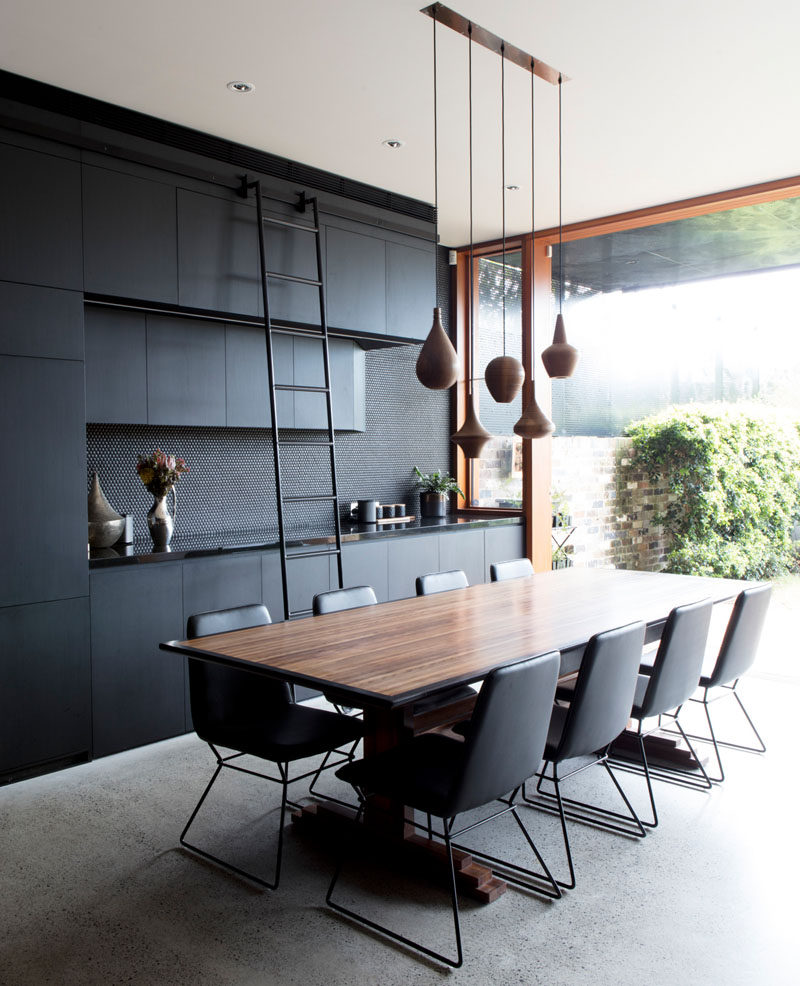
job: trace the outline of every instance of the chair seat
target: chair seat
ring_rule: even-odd
[[[336,772],[337,777],[357,787],[369,795],[383,795],[422,811],[431,813],[439,817],[448,817],[453,814],[451,794],[459,780],[465,754],[465,745],[460,741],[438,734],[426,734],[417,738],[411,743],[399,746],[368,758],[346,764]]]
[[[274,762],[288,762],[319,754],[355,741],[363,735],[363,723],[358,719],[300,705],[292,704],[268,713],[257,722],[220,724],[203,732],[201,738],[216,745],[253,755]]]

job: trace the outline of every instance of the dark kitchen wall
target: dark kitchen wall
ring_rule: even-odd
[[[105,494],[116,511],[134,514],[134,536],[147,538],[146,513],[153,501],[135,474],[136,455],[150,453],[156,448],[185,457],[191,470],[178,484],[178,535],[200,535],[277,529],[271,431],[267,429],[208,427],[90,424],[87,428],[87,474],[97,469]],[[343,510],[358,498],[373,497],[383,502],[405,502],[412,513],[418,509],[418,498],[414,490],[412,467],[417,464],[423,472],[450,468],[451,449],[449,411],[450,391],[431,391],[421,386],[416,377],[415,365],[420,345],[370,350],[366,354],[366,432],[336,432],[336,445],[339,492]],[[296,480],[298,492],[314,489],[316,477],[325,474],[322,460],[315,461],[313,450],[285,451],[283,473]],[[444,324],[448,327],[449,273],[446,249],[437,251],[437,291]],[[298,531],[307,532],[325,520],[308,510],[290,517]]]

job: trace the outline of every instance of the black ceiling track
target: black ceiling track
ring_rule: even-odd
[[[433,223],[435,210],[431,204],[372,186],[180,125],[8,72],[0,70],[0,97],[168,146],[207,157],[258,173],[309,186],[314,189]]]

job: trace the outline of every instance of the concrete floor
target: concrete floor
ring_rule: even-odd
[[[287,829],[282,886],[276,893],[263,892],[176,847],[179,831],[211,773],[212,757],[194,736],[183,737],[0,789],[0,982],[5,986],[133,983],[148,986],[250,986],[257,984],[429,984],[451,979],[462,983],[647,986],[686,984],[768,986],[798,983],[796,886],[800,875],[793,809],[797,802],[793,733],[800,683],[783,650],[778,665],[762,661],[742,690],[770,748],[767,756],[727,753],[727,781],[708,795],[660,783],[656,789],[662,824],[642,842],[578,826],[572,828],[579,887],[554,904],[514,889],[488,907],[463,900],[465,967],[452,973],[351,925],[325,908],[324,897],[332,866],[330,854],[307,836]],[[253,778],[233,778],[222,786],[197,837],[227,842],[243,861],[272,853],[276,820],[276,788]],[[429,886],[402,885],[392,920],[446,948],[449,933],[447,899]],[[564,872],[556,819],[527,811],[531,831],[549,863]],[[509,820],[474,834],[504,856],[525,859],[513,822]],[[574,783],[574,794],[612,801],[602,770],[589,770]],[[643,806],[643,782],[626,774],[622,780],[638,806]],[[364,889],[383,894],[390,876],[374,870]],[[330,790],[346,793],[332,778]]]

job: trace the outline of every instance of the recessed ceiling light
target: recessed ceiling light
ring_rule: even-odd
[[[508,184],[504,187],[509,191],[515,191],[519,190],[520,186],[515,184]]]
[[[394,138],[390,138],[383,141],[382,142],[383,145],[392,149],[399,149],[405,145],[405,141],[398,139]]]
[[[233,92],[242,93],[249,93],[255,91],[255,86],[251,83],[243,81],[232,81],[227,84],[227,88]]]

